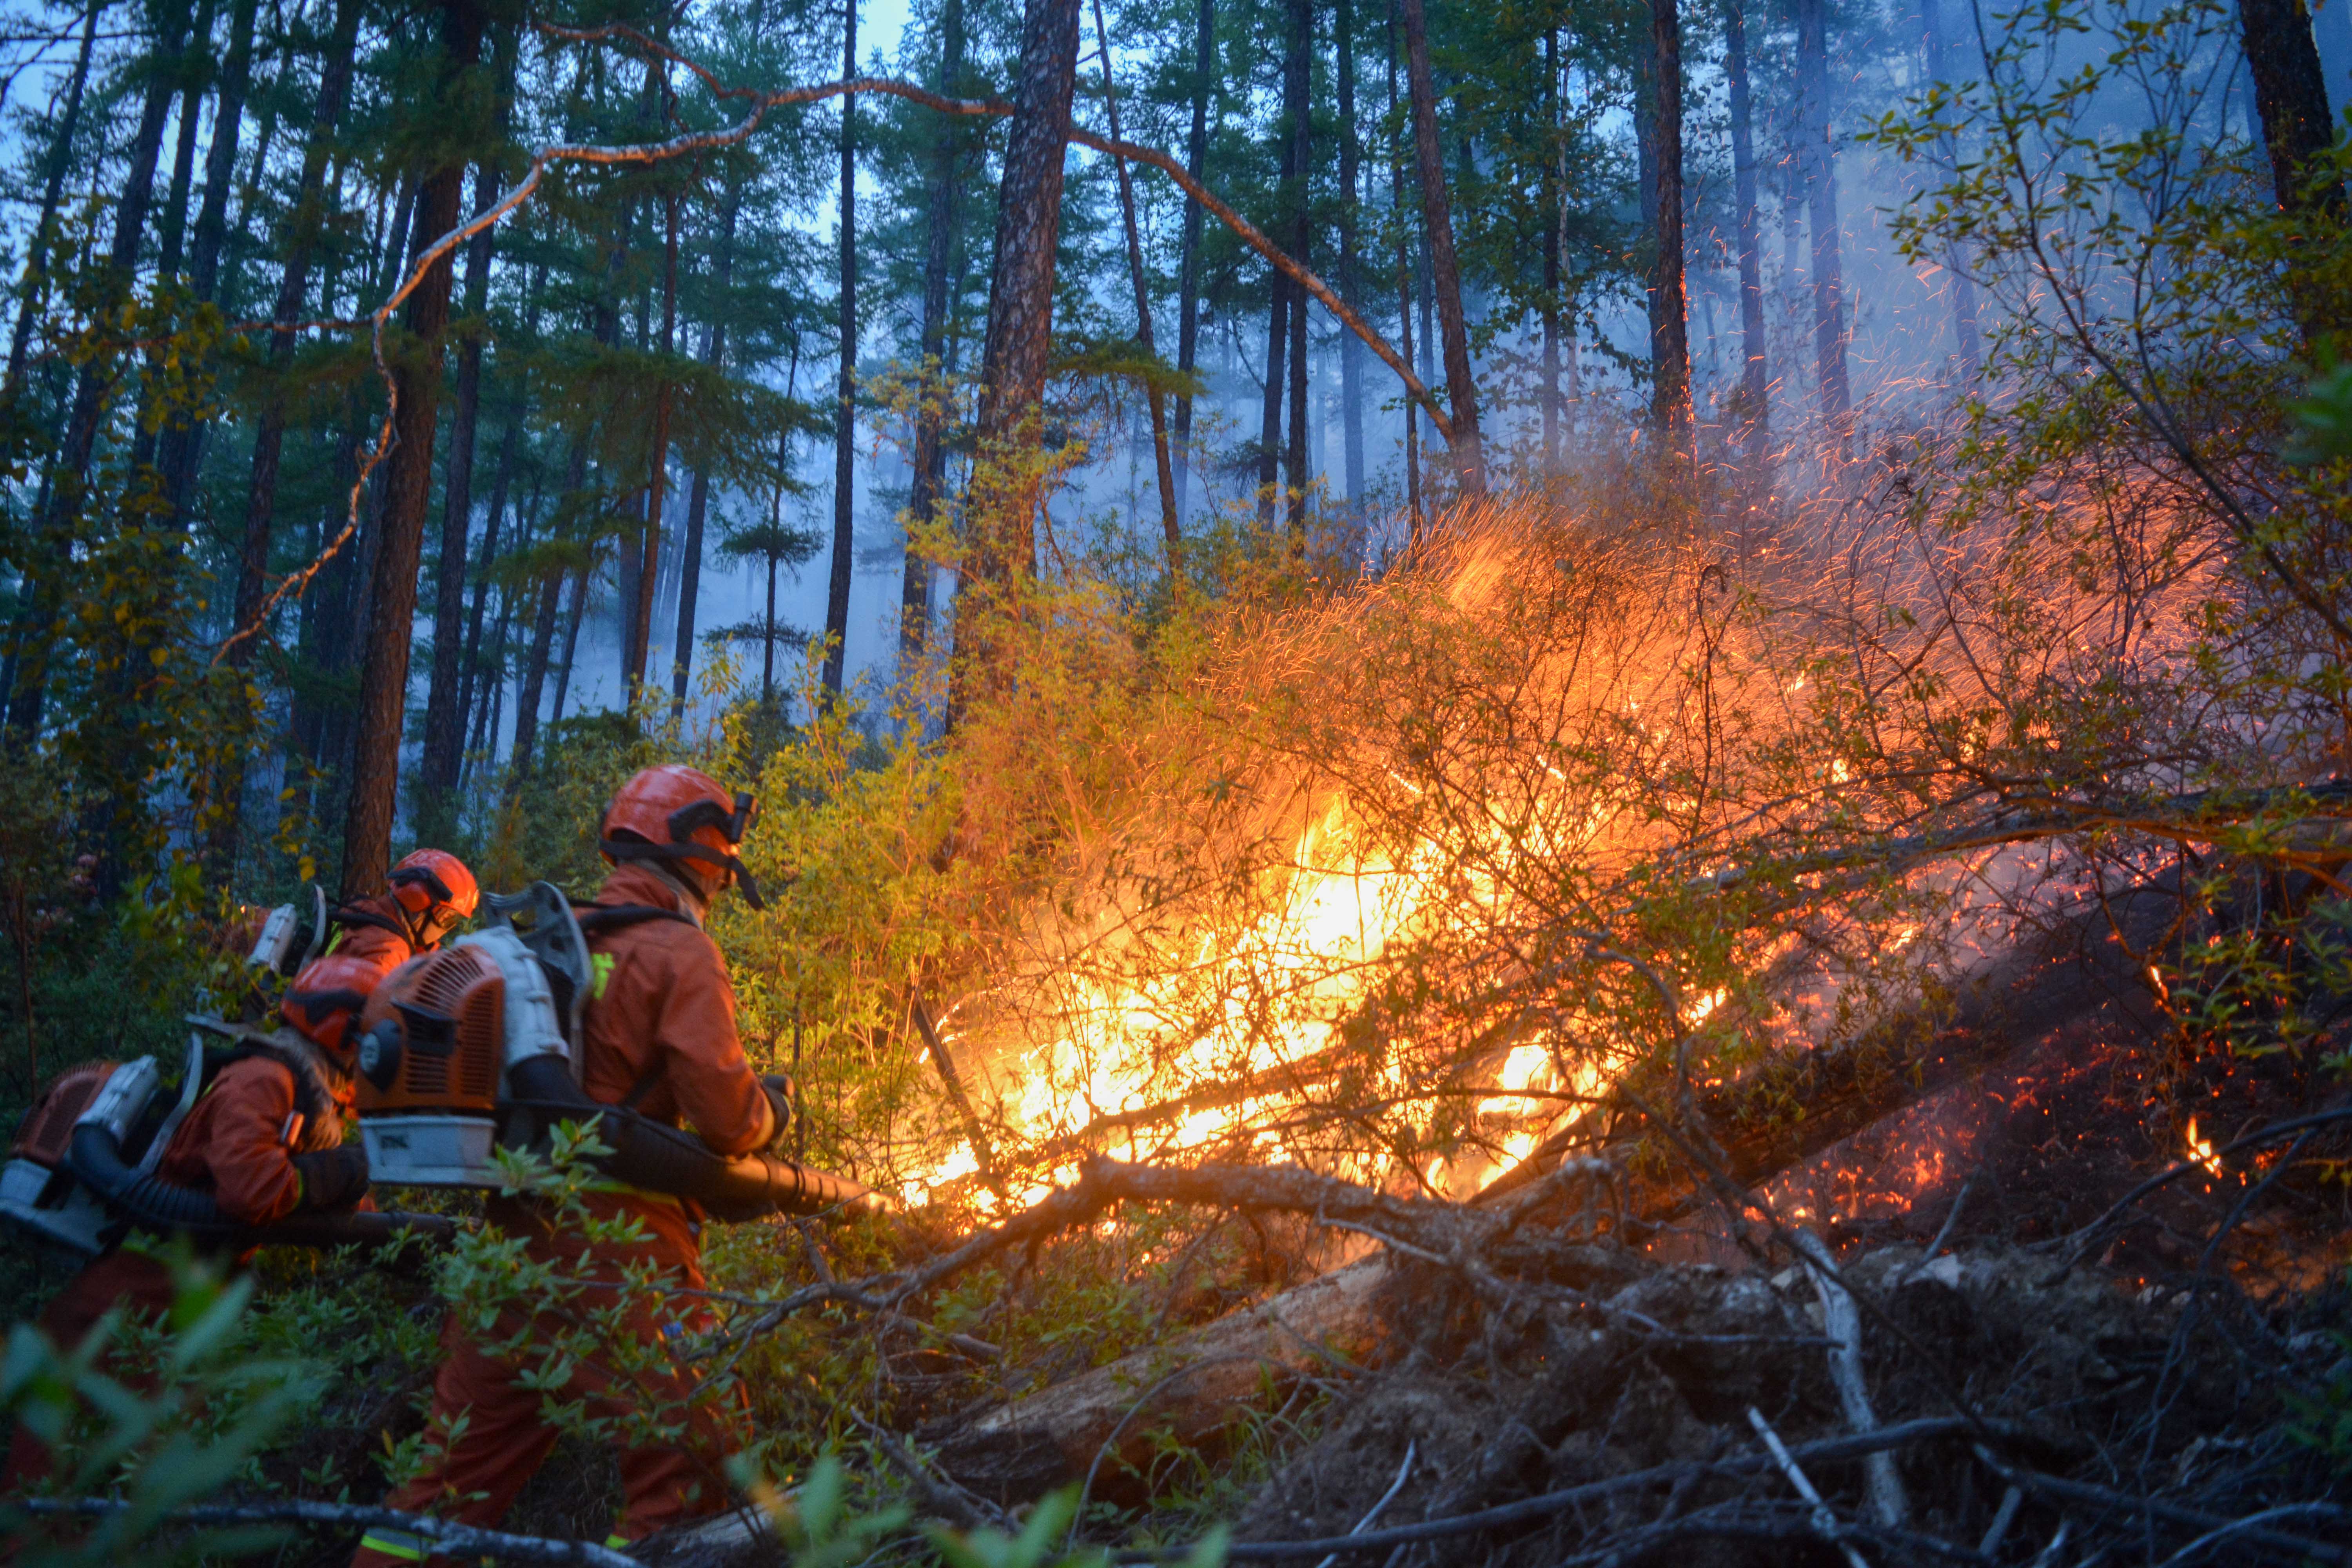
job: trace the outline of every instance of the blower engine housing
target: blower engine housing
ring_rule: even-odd
[[[434,952],[423,952],[383,977],[360,1016],[360,1131],[374,1180],[422,1187],[499,1187],[501,1176],[491,1154],[502,1133],[516,1133],[526,1143],[537,1133],[507,1112],[517,1066],[548,1057],[579,1078],[579,1021],[588,983],[588,942],[563,893],[543,880],[519,894],[488,898],[494,923]],[[565,994],[562,1009],[554,1002],[557,985]]]
[[[150,1174],[201,1090],[203,1058],[200,1037],[191,1040],[189,1064],[177,1094],[172,1093],[152,1055],[125,1063],[100,1061],[77,1067],[52,1079],[20,1122],[0,1174],[0,1218],[41,1244],[94,1258],[121,1233],[121,1217],[73,1167],[73,1146],[79,1131],[92,1127],[106,1133],[131,1162],[133,1174]]]
[[[463,938],[447,948],[414,957],[386,976],[371,996],[362,1016],[356,1109],[372,1173],[377,1181],[427,1186],[497,1186],[500,1181],[494,1161],[508,1068],[534,1056],[572,1057],[543,967],[522,933],[500,924]]]
[[[295,901],[275,907],[268,916],[247,961],[252,969],[289,981],[303,966],[324,951],[330,935],[328,907],[323,890],[313,885],[308,908]]]
[[[55,1080],[25,1116],[9,1148],[6,1166],[0,1170],[0,1215],[39,1242],[92,1257],[101,1250],[111,1218],[100,1199],[75,1181],[66,1163],[74,1127],[121,1068],[114,1062],[95,1062],[73,1068]]]

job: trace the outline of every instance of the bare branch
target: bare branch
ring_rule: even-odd
[[[1227,1548],[1228,1559],[1241,1561],[1315,1560],[1329,1555],[1389,1551],[1406,1545],[1456,1537],[1549,1519],[1578,1507],[1622,1494],[1668,1487],[1678,1481],[1756,1475],[1777,1467],[1774,1459],[1763,1452],[1750,1452],[1715,1461],[1669,1464],[1549,1492],[1465,1514],[1354,1534],[1291,1542],[1235,1542]],[[1957,1416],[1923,1418],[1884,1427],[1873,1433],[1824,1439],[1786,1450],[1795,1461],[1819,1466],[1838,1463],[1919,1444],[1957,1439],[1975,1433],[1973,1425]],[[1995,1424],[2012,1443],[2032,1446],[2035,1438],[2025,1427],[2010,1422]],[[1168,1548],[1161,1557],[1180,1560],[1191,1548]]]
[[[723,84],[708,68],[627,26],[614,24],[582,30],[540,22],[540,33],[559,41],[586,43],[623,40],[694,74],[719,100],[745,100],[751,107],[730,127],[639,144],[558,143],[535,153],[524,176],[498,202],[422,249],[403,282],[368,316],[374,365],[387,390],[388,405],[375,444],[361,465],[350,493],[346,525],[309,565],[287,576],[266,596],[250,622],[233,630],[213,655],[216,665],[236,644],[257,633],[279,601],[304,589],[356,534],[361,500],[373,471],[394,448],[397,395],[383,355],[383,323],[420,284],[428,269],[476,235],[506,219],[535,195],[549,166],[557,163],[644,165],[708,153],[741,142],[759,128],[771,110],[864,92],[896,97],[951,115],[996,118],[1012,115],[1014,105],[1003,100],[956,100],[895,79],[861,77],[774,91]],[[1395,373],[1449,442],[1453,439],[1451,421],[1401,354],[1314,273],[1214,195],[1168,153],[1073,128],[1073,142],[1161,170],[1265,259],[1320,301]],[[329,328],[357,327],[355,321],[310,323]]]
[[[213,1528],[270,1523],[300,1522],[363,1528],[390,1528],[421,1536],[448,1552],[533,1563],[589,1564],[595,1568],[638,1568],[635,1558],[595,1543],[520,1535],[463,1525],[428,1516],[382,1508],[303,1500],[289,1500],[268,1503],[198,1506],[174,1510],[164,1516],[169,1522]],[[121,1499],[27,1499],[7,1506],[37,1517],[100,1517],[130,1511],[135,1505]]]

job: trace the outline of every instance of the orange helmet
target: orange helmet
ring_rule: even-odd
[[[395,866],[387,878],[394,900],[399,905],[419,948],[434,947],[461,920],[471,916],[478,905],[478,888],[475,877],[460,859],[444,850],[425,848],[413,852]]]
[[[341,1056],[356,1049],[362,1012],[383,973],[374,963],[349,955],[332,954],[310,962],[294,979],[280,1006],[285,1022],[311,1041]]]
[[[753,909],[765,908],[755,880],[734,852],[757,815],[756,802],[749,793],[730,794],[711,776],[685,765],[667,764],[642,770],[628,781],[608,805],[599,826],[600,848],[608,862],[641,860],[673,863],[709,896],[724,888],[731,876]]]

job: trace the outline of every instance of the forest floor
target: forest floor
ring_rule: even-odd
[[[2038,1002],[1969,1047],[1966,1071],[1914,1074],[1883,1113],[1754,1181],[1748,1203],[1720,1169],[1642,1172],[1611,1189],[1557,1177],[1509,1198],[1507,1219],[1454,1245],[1420,1234],[1332,1238],[1296,1213],[1260,1231],[1288,1260],[1256,1294],[1187,1308],[1182,1333],[1023,1395],[940,1410],[890,1442],[889,1466],[926,1511],[962,1525],[1004,1525],[1053,1485],[1085,1487],[1084,1537],[1133,1553],[1193,1540],[1210,1516],[1231,1522],[1234,1560],[1414,1565],[1632,1563],[2343,1562],[2352,1558],[2352,1296],[2346,1293],[2348,1102],[2312,1056],[2179,1062],[2088,964],[2012,976],[2007,997]],[[577,1538],[606,1484],[604,1461],[577,1449],[536,1484],[514,1527]],[[702,1540],[646,1551],[673,1563],[785,1561],[772,1542]],[[2207,1142],[2183,1142],[2188,1106]]]

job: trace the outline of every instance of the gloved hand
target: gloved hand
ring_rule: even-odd
[[[355,1140],[330,1149],[294,1155],[292,1160],[302,1183],[298,1212],[329,1211],[351,1207],[365,1195],[369,1183],[369,1167],[363,1144]]]
[[[772,1128],[769,1147],[775,1150],[784,1147],[794,1115],[795,1086],[789,1075],[778,1073],[761,1075],[760,1082],[772,1112]]]

